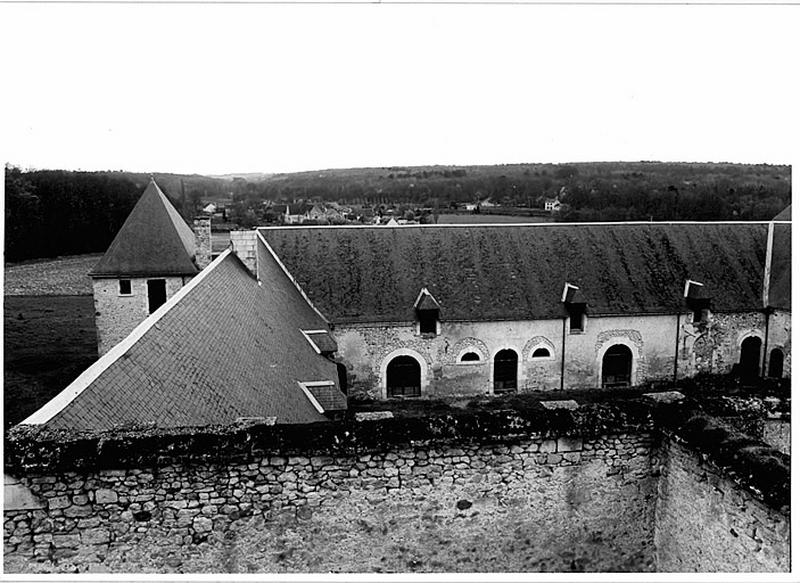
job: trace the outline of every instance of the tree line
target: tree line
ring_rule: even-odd
[[[542,209],[545,199],[558,197],[562,205],[557,221],[674,220],[769,220],[791,202],[791,169],[787,166],[761,165],[634,162],[566,164],[526,164],[450,167],[439,166],[370,168],[308,172],[233,179],[193,175],[155,174],[155,180],[188,222],[208,201],[226,204],[230,222],[244,228],[260,223],[276,212],[270,204],[300,201],[333,201],[354,206],[407,205],[411,208],[428,207],[445,211],[460,204],[488,199],[506,207]],[[6,194],[6,261],[105,251],[149,181],[150,174],[122,172],[76,172],[56,170],[23,171],[10,165],[5,168]]]
[[[24,172],[17,167],[5,166],[5,260],[11,262],[27,259],[100,252],[105,251],[140,197],[149,180],[149,175],[138,175],[116,172],[76,172],[56,170],[43,170]],[[196,187],[180,188],[180,183],[165,177],[155,177],[160,187],[186,218],[191,218],[202,200],[202,192]]]

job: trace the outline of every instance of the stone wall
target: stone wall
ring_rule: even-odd
[[[493,394],[494,356],[502,349],[513,349],[518,355],[518,392],[562,389],[562,346],[564,355],[563,389],[601,387],[602,362],[607,350],[618,343],[627,346],[633,355],[631,380],[633,384],[664,381],[692,376],[699,372],[728,373],[739,360],[741,342],[748,335],[764,337],[765,315],[757,312],[740,314],[711,313],[709,322],[694,324],[691,313],[667,315],[588,317],[584,332],[574,333],[564,329],[564,320],[489,322],[442,322],[439,335],[418,335],[416,325],[338,325],[334,331],[339,347],[337,358],[347,366],[351,393],[378,399],[386,397],[386,367],[393,358],[400,355],[412,356],[419,362],[422,373],[422,397],[435,397]],[[774,344],[784,347],[790,362],[788,332],[790,328],[789,318],[775,315],[770,335]],[[480,361],[460,362],[460,356],[467,351],[478,353]],[[538,359],[532,356],[535,348],[546,348],[550,356]]]
[[[738,486],[714,464],[708,463],[707,458],[673,440],[663,440],[660,455],[662,476],[659,481],[655,525],[655,543],[659,570],[671,572],[788,572],[790,568],[789,514],[770,507],[752,493]]]
[[[790,421],[783,419],[767,419],[763,422],[762,437],[763,441],[783,453],[789,455],[791,447],[791,430]]]
[[[208,266],[212,260],[212,246],[211,223],[211,218],[207,216],[198,216],[193,219],[193,229],[195,240],[195,263],[201,270]]]
[[[767,350],[767,366],[764,371],[768,372],[768,364],[773,349],[779,349],[783,354],[784,359],[783,368],[783,377],[790,377],[791,369],[791,313],[783,310],[777,310],[770,315],[769,330],[769,336]]]
[[[119,295],[119,278],[101,278],[93,279],[93,287],[96,325],[98,342],[98,352],[100,357],[123,339],[140,323],[149,315],[147,288],[147,279],[165,279],[167,301],[191,278],[187,277],[171,277],[147,278],[129,278],[131,282],[131,295]]]
[[[25,480],[33,493],[47,502],[47,510],[6,512],[6,571],[30,570],[193,571],[225,570],[270,572],[303,571],[609,571],[654,569],[653,522],[655,483],[650,471],[650,436],[621,434],[584,440],[576,438],[522,440],[515,443],[456,447],[402,447],[379,453],[347,456],[271,456],[231,465],[167,465],[163,467],[33,476]]]
[[[399,355],[410,355],[419,361],[422,372],[422,396],[484,395],[492,393],[493,361],[495,354],[502,349],[512,349],[518,354],[518,385],[520,392],[535,390],[551,390],[560,388],[562,319],[539,321],[473,322],[442,322],[440,335],[418,335],[415,325],[381,325],[337,326],[334,331],[339,347],[339,358],[348,368],[349,384],[355,394],[363,394],[375,398],[386,398],[386,367],[391,359]],[[460,362],[460,357],[467,351],[478,353],[480,361]],[[533,351],[540,346],[548,349],[550,356],[545,358],[532,358]]]
[[[133,429],[95,435],[28,427],[13,430],[6,439],[7,506],[5,510],[5,568],[7,572],[100,571],[129,572],[249,572],[674,571],[777,571],[789,569],[789,458],[700,411],[689,397],[675,402],[638,398],[553,410],[537,402],[430,414],[393,417],[364,413],[338,421],[301,426],[257,425],[175,430]]]
[[[230,239],[233,250],[242,261],[253,274],[257,274],[257,232],[254,230],[243,230],[239,231],[230,231]]]

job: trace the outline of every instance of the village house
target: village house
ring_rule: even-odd
[[[782,377],[789,374],[791,358],[790,252],[791,222],[439,225],[274,227],[231,232],[231,247],[202,270],[192,232],[152,182],[93,273],[101,358],[56,397],[22,423],[81,428],[110,428],[127,423],[154,423],[162,426],[224,424],[254,418],[285,424],[324,421],[347,408],[346,397],[379,399],[449,397],[579,388],[608,388],[672,381],[702,372]],[[151,279],[162,279],[164,291],[151,291]],[[155,242],[145,247],[140,230]]]
[[[305,203],[296,203],[294,204],[289,204],[285,205],[285,210],[283,214],[283,223],[289,225],[300,224],[305,220],[309,218],[309,213],[310,207]]]
[[[548,198],[549,199],[545,199],[544,206],[544,210],[549,211],[556,212],[560,211],[561,204],[557,197],[552,199]]]

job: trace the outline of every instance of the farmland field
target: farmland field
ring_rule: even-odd
[[[86,275],[99,260],[102,254],[88,254],[10,264],[5,265],[5,281],[4,296],[59,295],[92,295],[91,279]]]
[[[3,395],[5,427],[17,423],[35,411],[71,382],[97,358],[92,295],[72,296],[5,296],[4,301],[4,372]]]
[[[87,274],[99,258],[101,254],[89,254],[5,265],[4,308],[4,362],[3,397],[5,427],[18,422],[32,413],[63,389],[97,358],[91,281]]]
[[[525,216],[483,213],[479,214],[452,214],[444,213],[439,215],[438,220],[438,224],[478,224],[501,223],[535,223],[554,222],[553,217],[531,216]]]

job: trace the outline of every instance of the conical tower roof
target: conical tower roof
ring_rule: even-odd
[[[195,247],[194,233],[152,179],[143,194],[133,209],[105,254],[90,273],[91,277],[138,277],[180,275],[194,275],[200,271],[194,263]]]

